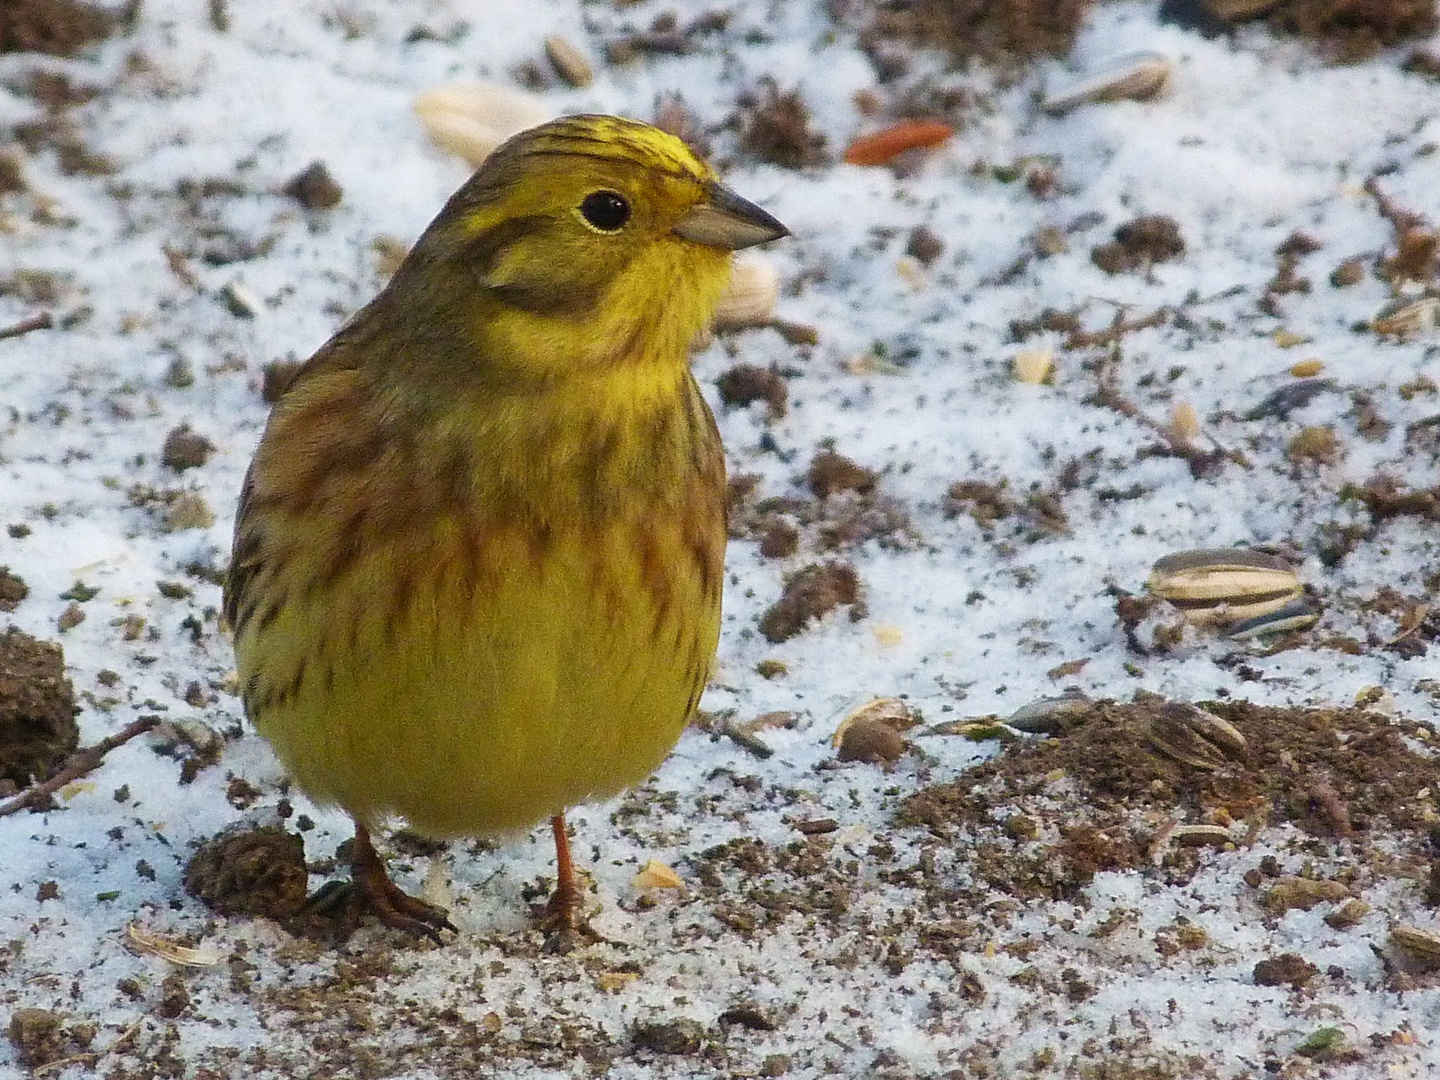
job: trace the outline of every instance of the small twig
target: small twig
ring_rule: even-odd
[[[1428,225],[1427,219],[1422,215],[1402,208],[1379,187],[1378,177],[1372,173],[1363,183],[1363,190],[1374,198],[1379,212],[1391,225],[1398,236],[1417,228],[1422,228]]]
[[[6,803],[0,805],[0,817],[8,816],[28,808],[42,805],[61,788],[98,767],[109,752],[138,736],[153,729],[160,721],[160,716],[150,715],[136,720],[117,733],[102,740],[93,746],[82,748],[72,753],[58,773],[43,782],[31,787]]]
[[[773,748],[744,726],[737,724],[728,719],[721,722],[716,728],[717,733],[725,736],[750,753],[763,760],[772,756],[774,752]]]
[[[1159,436],[1167,453],[1188,462],[1193,476],[1198,478],[1212,473],[1222,460],[1228,460],[1247,468],[1249,464],[1243,455],[1223,448],[1212,438],[1213,450],[1203,451],[1172,431],[1169,425],[1152,418],[1120,392],[1115,370],[1120,357],[1119,343],[1114,341],[1096,366],[1097,390],[1087,401],[1110,409],[1149,428]],[[1113,327],[1124,326],[1122,318],[1118,313]]]
[[[69,1056],[55,1059],[36,1066],[31,1071],[31,1077],[41,1076],[48,1072],[60,1070],[72,1064],[87,1063],[93,1066],[98,1060],[100,1056],[97,1052],[85,1052]]]
[[[51,314],[45,310],[8,327],[0,328],[0,340],[24,335],[33,331],[52,328],[54,324]]]
[[[1171,314],[1170,309],[1163,307],[1132,322],[1124,321],[1123,312],[1118,312],[1108,328],[1097,331],[1074,330],[1066,338],[1063,346],[1066,350],[1114,346],[1124,335],[1135,331],[1162,326]]]

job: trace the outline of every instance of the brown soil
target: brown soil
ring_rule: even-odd
[[[1437,744],[1432,729],[1415,721],[1391,719],[1363,708],[1269,708],[1241,702],[1205,703],[1204,708],[1232,724],[1246,739],[1245,751],[1201,765],[1183,763],[1159,751],[1154,733],[1173,707],[1156,698],[1130,703],[1099,701],[1076,715],[1057,737],[1007,748],[1001,756],[966,773],[960,780],[923,789],[905,800],[898,814],[902,823],[925,826],[944,838],[961,831],[973,839],[974,873],[990,885],[1021,896],[1070,896],[1102,869],[1161,869],[1171,877],[1187,878],[1198,864],[1197,849],[1164,843],[1163,821],[1203,824],[1248,822],[1252,830],[1286,822],[1327,843],[1347,841],[1352,851],[1367,850],[1371,837],[1396,837],[1419,855],[1428,834],[1420,792],[1440,782],[1440,764],[1422,748]]]
[[[62,648],[12,628],[0,637],[0,785],[13,785],[16,790],[46,777],[77,748],[79,731],[74,718],[76,710],[72,683],[65,677]]]
[[[770,419],[777,419],[786,415],[788,394],[786,378],[776,371],[751,364],[742,363],[735,366],[720,375],[715,384],[723,404],[733,407],[744,407],[756,401],[766,402]]]
[[[890,0],[875,17],[868,34],[878,38],[900,38],[943,49],[959,62],[975,59],[983,61],[1021,61],[1042,55],[1063,55],[1070,50],[1079,26],[1089,6],[1089,0]]]
[[[303,840],[277,825],[223,833],[203,845],[192,858],[186,869],[185,890],[221,914],[255,916],[284,920],[300,911],[307,897],[308,875],[304,859]]]
[[[1291,33],[1315,40],[1322,50],[1343,62],[1354,62],[1406,41],[1424,39],[1435,33],[1438,24],[1434,0],[1286,0],[1268,18],[1269,25],[1282,32]]]
[[[1177,258],[1185,252],[1185,244],[1178,225],[1172,218],[1161,215],[1149,215],[1136,218],[1115,228],[1113,241],[1098,246],[1092,250],[1092,262],[1107,273],[1116,274],[1147,268],[1152,264]]]
[[[861,589],[858,574],[852,564],[836,562],[809,566],[787,577],[782,597],[765,612],[758,627],[766,640],[775,643],[786,641],[800,633],[808,624],[842,605],[851,605],[851,619],[857,620],[864,617],[864,606],[859,602]]]
[[[7,566],[0,565],[0,611],[14,611],[18,606],[29,594],[29,589],[27,584]]]
[[[771,81],[763,86],[758,97],[742,103],[740,146],[743,152],[756,158],[787,168],[798,169],[826,164],[826,137],[810,128],[810,112],[798,90],[783,92]]]
[[[89,44],[109,36],[120,20],[112,11],[73,0],[6,0],[0,7],[0,53],[15,52],[36,52],[62,56],[72,56]]]

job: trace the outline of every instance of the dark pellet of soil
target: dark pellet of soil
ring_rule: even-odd
[[[276,825],[222,833],[203,845],[192,858],[185,872],[185,890],[221,914],[264,917],[283,919],[297,913],[304,904],[307,895],[308,877],[301,838]]]
[[[308,209],[329,209],[339,204],[343,195],[342,189],[322,162],[316,161],[291,179],[283,188],[283,192]]]
[[[856,619],[863,617],[864,609],[860,602],[860,580],[855,568],[848,563],[829,563],[809,566],[788,577],[782,597],[764,613],[758,625],[762,634],[771,643],[783,642],[799,634],[808,623],[844,604],[852,605],[851,618]]]
[[[12,628],[0,637],[0,779],[22,788],[54,771],[77,748],[79,731],[74,718],[77,711],[72,683],[65,676],[62,648]]]

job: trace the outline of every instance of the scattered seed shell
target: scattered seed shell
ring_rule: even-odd
[[[779,273],[772,262],[764,256],[753,253],[743,253],[734,258],[731,276],[716,308],[713,323],[716,330],[732,330],[768,324],[773,315],[780,293]]]
[[[1049,735],[1058,734],[1076,720],[1089,712],[1094,704],[1090,698],[1077,690],[1055,697],[1041,699],[1027,704],[1014,712],[1006,721],[1007,726],[1022,733]]]
[[[1226,636],[1235,640],[1246,640],[1273,634],[1308,629],[1320,619],[1321,609],[1312,599],[1301,596],[1270,612],[1241,620],[1230,625],[1226,631]]]
[[[1372,329],[1379,334],[1403,338],[1409,338],[1435,329],[1440,326],[1440,297],[1426,297],[1381,312],[1372,322]]]
[[[1370,910],[1370,905],[1362,899],[1356,898],[1351,898],[1334,910],[1323,917],[1325,923],[1336,930],[1351,928],[1363,920]]]
[[[1309,910],[1319,903],[1346,900],[1352,897],[1349,888],[1340,881],[1287,876],[1281,878],[1262,895],[1261,904],[1271,915],[1280,915],[1291,909]]]
[[[1173,405],[1168,426],[1171,435],[1181,442],[1188,444],[1193,443],[1201,433],[1201,424],[1197,413],[1193,405],[1187,401],[1178,401]]]
[[[856,723],[880,722],[898,732],[908,730],[919,723],[912,708],[901,699],[893,697],[873,698],[847,714],[836,728],[832,738],[832,747],[838,748],[842,745],[847,730]]]
[[[556,35],[549,35],[544,40],[544,49],[547,57],[559,77],[572,87],[583,88],[590,85],[594,78],[593,69],[581,51],[564,39]]]
[[[1301,584],[1293,568],[1284,558],[1248,549],[1194,549],[1175,553],[1156,561],[1147,582],[1148,591],[1180,608],[1188,621],[1196,625],[1227,625],[1257,618],[1280,610],[1302,595]]]
[[[1229,830],[1221,826],[1204,824],[1181,825],[1174,829],[1170,838],[1175,844],[1188,847],[1199,847],[1208,846],[1223,847],[1234,842],[1234,837]]]
[[[1205,771],[1213,770],[1242,755],[1247,744],[1244,736],[1224,719],[1187,703],[1166,704],[1150,723],[1145,736],[1150,747],[1166,757],[1185,765]]]
[[[1164,89],[1170,77],[1172,65],[1165,56],[1152,52],[1141,52],[1122,56],[1050,94],[1041,103],[1042,110],[1052,115],[1062,115],[1084,104],[1125,100],[1144,100],[1154,97]]]
[[[658,860],[651,858],[636,875],[633,881],[634,888],[638,890],[657,889],[680,889],[683,884],[682,880],[672,868]]]
[[[1017,353],[1013,360],[1013,368],[1016,381],[1026,384],[1037,385],[1046,383],[1052,376],[1054,365],[1054,353],[1051,348],[1024,350]]]
[[[1417,959],[1433,964],[1440,964],[1440,936],[1433,932],[1414,927],[1402,925],[1395,925],[1390,930],[1390,943],[1401,951]]]
[[[176,965],[192,967],[208,967],[220,964],[224,957],[217,952],[183,945],[163,935],[144,930],[135,921],[126,925],[124,945],[136,954],[157,956]]]
[[[538,97],[503,85],[479,82],[443,84],[421,93],[414,101],[413,108],[431,139],[443,148],[455,153],[477,167],[504,141],[522,131],[551,119],[555,115],[549,105]]]

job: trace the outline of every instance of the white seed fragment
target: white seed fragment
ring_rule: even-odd
[[[1160,93],[1168,82],[1172,66],[1165,56],[1151,51],[1124,55],[1103,65],[1045,97],[1041,104],[1042,110],[1053,115],[1062,115],[1086,103],[1148,99]]]
[[[1038,385],[1048,382],[1052,377],[1054,365],[1054,354],[1052,348],[1021,350],[1013,358],[1013,367],[1015,379],[1023,384]]]
[[[590,85],[593,80],[593,69],[580,50],[558,35],[549,35],[544,40],[544,48],[546,55],[559,77],[572,87],[582,88]]]
[[[1186,444],[1191,444],[1201,435],[1201,424],[1194,406],[1187,401],[1180,400],[1173,405],[1168,426],[1171,434],[1176,440]]]
[[[716,330],[731,330],[764,325],[771,320],[780,295],[780,280],[778,271],[770,260],[756,253],[743,253],[734,257],[731,276],[716,308],[713,323]]]
[[[443,148],[455,153],[477,167],[504,141],[516,134],[553,118],[554,113],[548,104],[538,97],[513,88],[493,83],[467,82],[443,84],[421,93],[414,101],[413,108],[431,139]]]
[[[248,319],[254,318],[260,309],[260,302],[241,285],[231,282],[222,287],[220,295],[228,310],[236,317]]]
[[[633,881],[634,888],[641,891],[649,889],[680,889],[684,883],[676,872],[666,864],[652,858],[645,865],[636,875]]]

